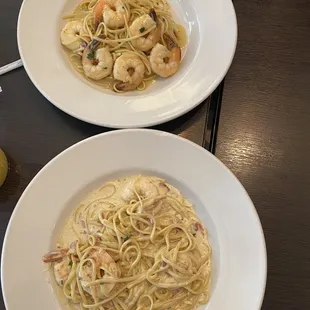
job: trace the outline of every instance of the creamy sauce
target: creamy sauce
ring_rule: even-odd
[[[70,216],[66,222],[63,229],[58,241],[58,246],[66,248],[72,242],[78,238],[82,238],[82,227],[78,227],[77,230],[78,234],[74,231],[73,227],[75,220],[75,212],[81,207],[86,206],[93,201],[97,199],[110,197],[113,196],[113,200],[115,200],[118,202],[122,201],[120,197],[120,189],[121,181],[118,180],[113,182],[108,182],[99,188],[92,192],[88,194],[82,202],[81,202]],[[113,186],[109,185],[113,183]],[[115,186],[115,191],[114,189]]]
[[[71,243],[78,239],[83,243],[83,238],[88,238],[85,233],[85,228],[81,223],[83,218],[89,217],[88,226],[90,235],[100,233],[100,228],[95,233],[94,230],[99,226],[93,223],[91,217],[104,216],[102,209],[109,212],[108,209],[131,204],[133,201],[137,201],[136,192],[143,198],[150,197],[164,197],[162,196],[172,197],[187,208],[192,209],[192,204],[187,200],[183,196],[177,189],[162,179],[154,176],[139,176],[136,175],[107,182],[97,189],[89,193],[81,202],[69,217],[64,226],[59,237],[58,246],[62,248],[70,248]],[[77,304],[73,304],[70,300],[66,299],[61,287],[56,285],[55,292],[62,304],[67,309],[74,310],[81,309]],[[166,215],[157,218],[159,226],[171,225],[171,219],[175,223],[182,221],[182,216],[172,208],[172,212],[170,218],[165,218]],[[154,200],[149,206],[143,205],[146,209],[145,212],[153,212],[157,208],[156,213],[163,208],[169,208],[169,205],[153,204]],[[206,239],[204,234],[198,234],[199,225],[197,226],[195,234],[198,245],[203,243]],[[188,254],[180,253],[180,258],[179,263],[187,265],[187,261],[186,257]],[[148,249],[150,255],[155,256],[158,250],[156,247],[150,246]],[[202,271],[206,278],[209,276],[209,271],[207,269]],[[208,255],[207,247],[204,252],[203,248],[200,253],[204,255]],[[84,217],[79,217],[82,211]],[[187,219],[191,220],[191,213]],[[152,208],[147,210],[148,206]]]
[[[83,233],[83,229],[80,225],[76,225],[75,220],[76,211],[81,207],[86,206],[95,200],[102,198],[103,199],[107,199],[114,202],[116,204],[122,204],[126,203],[124,199],[132,195],[133,198],[135,198],[133,191],[135,187],[135,182],[139,176],[130,176],[125,178],[105,183],[104,185],[88,194],[69,217],[65,223],[58,240],[58,246],[63,248],[67,248],[72,242],[76,240],[84,237]],[[164,182],[169,189],[169,193],[180,200],[185,201],[189,205],[191,205],[180,193],[176,188],[167,183],[163,179],[156,177],[146,177],[142,176],[140,180],[150,180],[151,182],[156,184]],[[74,225],[75,231],[73,228]],[[77,235],[76,230],[78,233]]]

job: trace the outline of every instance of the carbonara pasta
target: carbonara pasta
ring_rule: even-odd
[[[162,179],[156,177],[140,176],[133,176],[107,183],[87,196],[69,218],[59,239],[58,248],[42,257],[45,263],[51,263],[56,282],[61,289],[69,304],[80,309],[129,309],[152,309],[191,310],[208,302],[211,266],[211,250],[207,236],[207,232],[196,215],[191,204],[181,195],[179,191]]]

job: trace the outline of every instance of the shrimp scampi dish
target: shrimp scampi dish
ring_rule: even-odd
[[[164,0],[83,0],[77,6],[72,13],[63,17],[67,22],[62,30],[60,35],[61,43],[65,48],[73,68],[90,82],[102,87],[119,93],[136,90],[143,90],[154,82],[158,76],[165,79],[176,73],[180,65],[182,48],[186,45],[186,33],[183,27],[174,22],[169,4]]]
[[[88,194],[68,218],[59,237],[57,247],[43,256],[43,262],[50,265],[50,270],[61,293],[66,300],[66,305],[73,309],[114,310],[162,310],[166,309],[177,310],[195,310],[200,305],[208,303],[211,268],[211,248],[209,244],[207,231],[198,218],[191,204],[178,190],[163,179],[156,177],[139,175],[108,182],[98,189]]]

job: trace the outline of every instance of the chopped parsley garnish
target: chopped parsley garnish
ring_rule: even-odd
[[[108,68],[106,67],[102,68],[105,70]]]
[[[143,27],[139,29],[140,33],[143,33],[145,30],[145,28]]]
[[[69,261],[68,265],[71,266],[72,266],[73,262],[71,261]]]
[[[130,239],[130,236],[125,236],[124,241],[125,242]]]
[[[92,52],[90,52],[87,56],[87,58],[91,60],[92,59],[93,59],[95,55],[93,50]]]

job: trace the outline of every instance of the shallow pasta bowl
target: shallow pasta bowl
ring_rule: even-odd
[[[37,310],[41,309],[52,310],[61,308],[53,292],[46,269],[41,260],[43,255],[55,247],[59,233],[67,217],[87,193],[108,181],[134,174],[147,174],[161,177],[180,190],[195,207],[196,213],[209,231],[209,239],[212,249],[212,266],[210,296],[209,304],[200,309],[215,310],[237,309],[242,310],[259,310],[262,302],[266,279],[266,251],[264,238],[260,222],[251,200],[238,180],[220,161],[204,149],[182,138],[162,132],[136,129],[116,131],[99,135],[80,142],[63,152],[46,165],[37,175],[29,185],[18,202],[11,219],[6,233],[2,256],[2,286],[6,309],[11,310],[28,309]]]
[[[144,91],[129,92],[124,94],[117,94],[112,91],[99,89],[74,72],[65,54],[60,42],[60,33],[64,23],[60,17],[64,14],[70,12],[77,4],[79,0],[55,0],[51,1],[31,0],[24,0],[19,14],[17,35],[20,54],[25,68],[31,80],[41,93],[52,103],[65,112],[79,119],[98,125],[117,128],[151,126],[171,120],[191,110],[211,94],[224,77],[231,63],[235,51],[237,36],[237,24],[234,10],[231,0],[210,0],[206,1],[198,0],[169,0],[176,21],[184,26],[187,32],[188,40],[187,46],[183,51],[183,57],[178,73],[167,79],[159,79]]]

